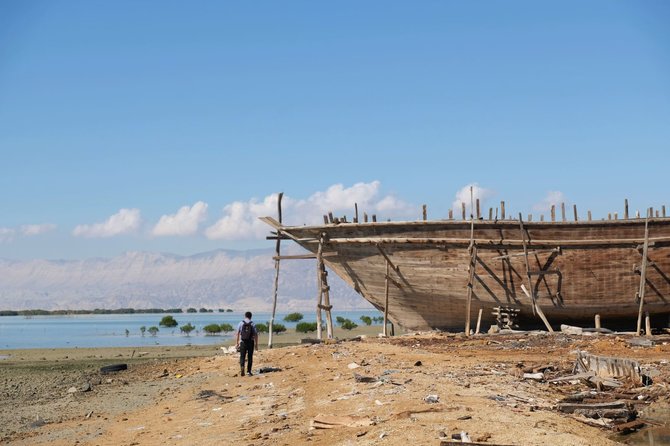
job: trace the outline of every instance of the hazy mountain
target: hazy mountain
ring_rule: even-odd
[[[273,249],[263,250],[241,251],[220,250],[188,256],[142,252],[129,252],[114,258],[97,258],[73,261],[34,260],[24,261],[0,260],[0,309],[82,309],[130,307],[135,308],[232,308],[240,311],[247,308],[258,311],[271,310],[274,276]],[[314,260],[291,260],[281,262],[278,310],[311,310],[316,306],[316,269]],[[371,308],[369,304],[333,274],[328,275],[331,288],[331,302],[336,309]]]

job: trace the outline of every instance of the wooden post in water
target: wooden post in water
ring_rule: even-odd
[[[646,277],[647,261],[649,241],[649,230],[648,226],[649,220],[648,215],[645,222],[645,232],[642,257],[642,263],[640,271],[641,275],[639,289],[638,294],[639,300],[639,308],[637,324],[637,330],[636,332],[638,336],[641,335],[642,322],[642,318],[644,307],[644,301],[646,285]]]
[[[273,348],[273,325],[276,313],[276,309],[278,293],[278,286],[280,266],[280,252],[281,232],[277,230],[276,252],[274,285],[273,292],[273,299],[272,314],[269,323],[268,348]],[[281,225],[282,222],[282,211],[281,204],[283,196],[283,192],[278,193],[278,220]]]
[[[388,336],[388,328],[387,330],[388,322],[388,316],[389,294],[389,272],[390,274],[389,262],[390,261],[386,260],[385,277],[385,288],[384,311],[384,315],[383,334],[384,338]]]

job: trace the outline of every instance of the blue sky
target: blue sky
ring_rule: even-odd
[[[0,7],[0,259],[108,257],[133,249],[189,254],[212,249],[268,246],[254,217],[273,212],[272,193],[286,192],[288,220],[294,223],[317,222],[325,209],[351,215],[354,201],[385,218],[419,218],[421,204],[427,203],[431,219],[445,217],[460,191],[476,182],[487,207],[504,199],[513,211],[540,213],[553,198],[591,210],[597,218],[622,209],[624,197],[637,209],[670,204],[667,176],[670,153],[670,3],[663,1],[300,2],[2,1]]]

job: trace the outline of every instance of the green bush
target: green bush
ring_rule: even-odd
[[[341,325],[342,324],[347,320],[349,320],[341,316],[337,316],[336,318],[336,322]]]
[[[180,331],[188,336],[189,336],[191,331],[195,330],[196,327],[194,326],[189,322],[189,323],[180,327]]]
[[[226,333],[234,331],[234,327],[231,324],[227,323],[223,323],[219,326],[222,332]]]
[[[304,316],[300,313],[296,312],[295,313],[291,313],[285,316],[283,320],[287,322],[298,322],[302,320]]]
[[[372,323],[372,318],[364,315],[360,317],[360,320],[368,326],[370,326]]]
[[[302,333],[313,332],[317,330],[317,323],[315,322],[301,322],[296,325],[296,331]]]
[[[267,333],[269,332],[268,325],[269,324],[259,323],[257,324],[255,324],[257,332],[260,333]]]
[[[281,333],[286,331],[286,327],[282,324],[278,323],[273,323],[273,332],[276,333]]]
[[[221,326],[217,324],[209,324],[205,326],[204,325],[203,330],[204,332],[209,335],[213,335],[221,333],[223,330]]]
[[[357,327],[358,327],[358,325],[350,320],[346,319],[345,322],[342,323],[341,327],[346,330],[351,330]]]
[[[164,316],[161,320],[159,324],[159,326],[163,327],[172,328],[178,326],[178,322],[175,320],[173,316],[169,315],[168,316]]]
[[[192,307],[187,309],[187,313],[197,313],[197,309],[196,309]]]
[[[148,331],[152,336],[156,336],[159,331],[159,328],[155,326],[150,326],[152,327],[149,327]]]

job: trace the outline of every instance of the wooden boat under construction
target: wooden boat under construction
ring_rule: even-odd
[[[633,328],[638,317],[648,313],[654,324],[667,325],[670,312],[670,220],[664,214],[646,218],[628,218],[627,211],[624,219],[590,220],[578,220],[575,209],[575,221],[565,221],[565,210],[561,221],[523,221],[520,215],[514,219],[476,218],[458,220],[387,222],[349,222],[331,218],[318,226],[284,226],[271,217],[261,219],[273,227],[279,239],[291,239],[309,251],[378,309],[387,310],[389,320],[404,328],[414,330],[463,328],[481,317],[482,323],[494,323],[494,307],[507,307],[518,310],[519,326],[543,325],[557,327],[565,323],[592,327],[598,314],[604,326],[624,325]]]

